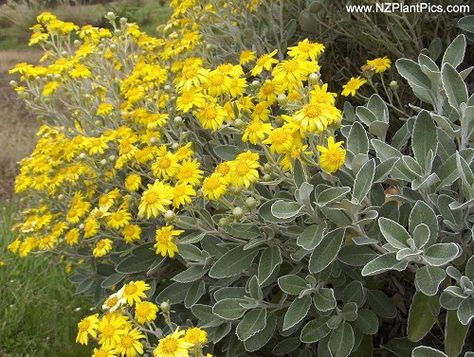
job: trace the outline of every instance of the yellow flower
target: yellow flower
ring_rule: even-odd
[[[103,348],[110,349],[115,348],[120,341],[122,336],[131,325],[127,317],[124,316],[117,312],[113,312],[107,314],[99,321],[97,330],[99,333],[98,339]]]
[[[60,86],[60,82],[56,81],[53,81],[46,83],[45,86],[44,85],[41,95],[45,97],[49,96],[54,93],[59,86]]]
[[[127,301],[130,306],[133,306],[134,304],[142,301],[142,299],[148,297],[144,292],[150,289],[150,285],[141,280],[137,281],[132,281],[124,285],[123,296]]]
[[[102,347],[100,349],[94,348],[93,352],[92,357],[116,357],[117,355],[111,349],[107,349]]]
[[[185,184],[197,185],[200,181],[202,177],[203,172],[200,168],[200,163],[196,160],[186,160],[181,163],[176,174],[176,178],[180,183]]]
[[[292,132],[286,127],[280,127],[282,128],[277,128],[271,131],[267,139],[262,142],[270,145],[270,151],[273,153],[279,153],[279,154],[287,152],[291,149],[293,143],[293,139]]]
[[[168,185],[160,181],[156,181],[152,184],[148,184],[148,188],[143,194],[139,205],[139,209],[138,216],[145,216],[149,219],[151,217],[157,217],[160,212],[165,212],[167,208],[172,202],[173,195],[172,192],[172,188]]]
[[[109,312],[113,312],[126,303],[126,301],[124,297],[123,296],[123,289],[124,291],[123,287],[122,289],[115,293],[109,296],[104,302],[102,306],[103,309],[108,311]]]
[[[329,125],[333,124],[338,123],[342,116],[341,112],[337,108],[330,104],[312,101],[307,104],[300,110],[295,113],[294,119],[299,122],[303,131],[321,133],[326,130]]]
[[[98,233],[100,226],[99,222],[94,217],[90,216],[85,220],[84,225],[84,238],[88,238],[92,237]]]
[[[202,188],[204,197],[206,197],[210,200],[217,200],[223,195],[224,195],[227,189],[227,185],[225,181],[222,176],[218,173],[214,173],[208,177],[204,179]]]
[[[242,137],[242,141],[251,143],[255,145],[256,144],[262,141],[265,137],[267,135],[272,131],[272,125],[269,123],[264,123],[259,120],[252,120],[245,129]]]
[[[169,256],[170,258],[174,258],[176,252],[178,252],[178,248],[175,242],[175,238],[184,232],[183,230],[174,230],[174,226],[164,226],[156,231],[156,237],[155,235],[156,243],[154,246],[156,253],[164,257]]]
[[[191,343],[195,345],[201,345],[207,342],[207,335],[206,331],[203,330],[198,327],[194,327],[186,330],[184,338],[185,341]]]
[[[179,169],[179,165],[176,157],[173,153],[165,152],[164,154],[158,157],[156,161],[152,165],[152,171],[156,178],[161,178],[166,179],[175,176]]]
[[[76,64],[73,69],[69,71],[70,76],[75,79],[80,78],[86,78],[90,76],[92,74],[91,73],[90,69],[86,66],[82,64]]]
[[[125,187],[128,191],[133,192],[138,191],[141,185],[141,176],[137,174],[131,174],[127,176],[125,180]]]
[[[94,314],[86,317],[81,320],[78,324],[78,333],[76,339],[76,343],[87,345],[88,343],[88,337],[89,335],[96,339],[97,335],[97,329],[99,320],[98,318],[98,314]]]
[[[131,218],[132,218],[130,213],[123,209],[118,210],[118,211],[110,213],[110,214],[107,219],[107,225],[112,228],[117,229],[119,229],[125,226],[130,222]]]
[[[321,169],[331,174],[337,171],[344,164],[346,155],[346,150],[341,147],[344,141],[335,142],[334,137],[330,136],[328,139],[328,143],[327,147],[317,145],[317,149],[320,153],[319,162]]]
[[[276,49],[271,52],[272,53],[262,55],[257,59],[256,64],[252,70],[251,73],[252,76],[256,76],[261,73],[264,69],[265,70],[269,71],[271,68],[273,64],[278,63],[278,60],[274,59],[273,56],[277,54],[278,50]]]
[[[360,77],[351,77],[351,79],[344,85],[343,86],[343,90],[340,94],[347,97],[348,95],[355,96],[357,90],[363,85],[367,82],[367,80]]]
[[[173,205],[176,209],[183,205],[191,203],[191,197],[196,195],[196,193],[194,189],[191,185],[185,184],[176,184],[178,185],[174,186],[172,190],[173,194]]]
[[[299,42],[296,46],[288,47],[288,52],[289,56],[297,58],[304,60],[310,59],[314,61],[321,55],[325,48],[323,44],[319,43],[312,43],[307,38]]]
[[[141,230],[140,226],[132,224],[128,224],[130,225],[127,225],[123,228],[122,233],[124,237],[125,242],[129,243],[133,243],[132,242],[140,239],[141,231]]]
[[[176,107],[180,112],[185,113],[194,108],[195,107],[200,108],[205,105],[206,101],[204,95],[198,90],[193,88],[193,89],[183,91],[177,98],[176,103]]]
[[[251,183],[253,183],[257,181],[259,177],[259,173],[257,169],[260,167],[258,160],[258,155],[256,160],[253,158],[246,158],[244,154],[252,152],[241,153],[232,163],[231,170],[232,179],[231,183],[236,186],[240,186],[249,187]]]
[[[160,339],[157,346],[153,352],[154,357],[189,357],[189,349],[194,345],[183,340],[184,331],[179,331],[178,329],[170,335]]]
[[[151,302],[145,301],[141,302],[138,302],[135,307],[135,319],[141,324],[143,324],[147,322],[151,322],[155,320],[157,315],[158,309],[157,305]]]
[[[224,108],[219,105],[214,101],[209,101],[198,110],[194,112],[194,114],[201,124],[205,129],[209,129],[213,131],[217,131],[222,125],[224,121],[226,116],[226,112]]]
[[[390,68],[391,66],[391,60],[387,57],[385,56],[381,58],[375,58],[371,60],[367,60],[366,64],[367,65],[363,66],[363,70],[366,69],[375,71],[376,73],[380,73],[384,72]]]
[[[110,252],[112,248],[112,240],[108,239],[100,239],[96,244],[95,248],[93,249],[93,253],[94,257],[100,257],[104,256]]]
[[[255,60],[256,56],[254,51],[248,50],[243,50],[240,55],[240,60],[239,60],[241,65],[244,65],[254,60]]]
[[[103,115],[103,116],[107,115],[111,113],[113,109],[113,105],[109,103],[100,103],[96,111],[96,115]]]
[[[121,335],[119,340],[115,348],[115,352],[120,354],[122,356],[130,357],[134,357],[138,355],[142,355],[144,351],[143,344],[138,340],[146,338],[146,336],[140,332],[137,328],[134,328]]]

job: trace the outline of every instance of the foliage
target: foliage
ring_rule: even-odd
[[[9,248],[23,256],[37,250],[60,252],[74,262],[79,293],[95,294],[97,306],[121,284],[148,284],[147,298],[170,303],[175,311],[174,320],[178,326],[199,326],[207,331],[208,349],[219,355],[236,356],[261,355],[319,356],[380,355],[457,355],[474,347],[467,336],[474,313],[473,277],[474,131],[474,96],[468,78],[471,68],[461,70],[467,47],[465,35],[456,36],[438,62],[422,52],[416,61],[401,57],[395,67],[413,91],[414,102],[397,95],[398,83],[382,87],[386,101],[380,94],[379,74],[391,68],[387,57],[368,60],[359,75],[344,84],[341,97],[355,96],[366,83],[376,92],[356,109],[347,101],[342,112],[336,105],[336,97],[320,79],[322,44],[305,39],[287,48],[240,48],[230,63],[208,39],[210,29],[252,24],[258,13],[273,8],[266,2],[172,1],[174,12],[157,39],[146,35],[133,24],[108,13],[113,31],[64,23],[48,12],[39,16],[30,44],[39,44],[47,51],[43,66],[20,64],[11,72],[20,74],[23,85],[12,84],[28,106],[45,120],[35,152],[23,161],[15,190],[31,204],[17,230],[20,236]],[[158,342],[145,336],[153,333],[139,326],[140,336],[133,352],[121,350],[118,341],[126,334],[119,328],[112,343],[104,344],[110,352],[133,357],[144,346],[151,354]],[[259,32],[266,35],[283,22],[268,15],[269,22]],[[92,330],[90,336],[103,340],[105,332]]]
[[[88,298],[73,296],[73,286],[68,280],[68,275],[65,271],[65,264],[54,263],[50,256],[32,256],[24,259],[7,253],[7,246],[13,239],[13,235],[10,231],[18,207],[13,203],[3,204],[0,210],[0,283],[1,288],[0,293],[0,355],[7,357],[16,357],[32,355],[46,357],[64,356],[79,357],[88,355],[88,349],[74,344],[75,333],[75,323],[83,314],[82,309],[91,303]]]

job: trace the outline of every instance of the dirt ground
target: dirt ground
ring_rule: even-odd
[[[26,109],[22,102],[11,88],[9,83],[13,78],[8,74],[8,70],[12,68],[17,62],[35,62],[39,57],[39,52],[32,50],[8,50],[6,51],[0,51],[0,201],[10,199],[12,193],[14,178],[18,170],[18,162],[30,153],[34,147],[36,141],[35,134],[39,126],[35,119]]]

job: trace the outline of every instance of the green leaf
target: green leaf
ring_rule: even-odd
[[[468,325],[474,317],[474,297],[469,297],[471,298],[467,298],[462,301],[458,308],[457,315],[460,322],[464,325]]]
[[[323,233],[326,227],[325,223],[321,223],[317,225],[310,225],[298,236],[297,241],[297,245],[301,247],[306,250],[312,251],[319,245],[323,238]]]
[[[356,114],[359,119],[366,125],[369,126],[371,123],[376,121],[377,119],[374,113],[369,109],[366,107],[360,106],[356,108]]]
[[[396,67],[400,75],[408,81],[410,85],[414,84],[415,85],[427,89],[431,89],[431,83],[429,79],[422,71],[419,65],[412,60],[403,58],[396,61]]]
[[[216,302],[212,308],[212,312],[220,318],[227,320],[236,320],[242,317],[247,310],[240,305],[247,302],[243,299],[229,298],[225,298]]]
[[[461,103],[467,102],[468,96],[467,88],[465,83],[460,75],[453,66],[447,63],[442,66],[442,80],[443,86],[447,96],[449,104],[457,110],[459,110]]]
[[[395,248],[400,249],[409,248],[407,241],[411,238],[409,234],[404,227],[399,224],[399,223],[385,217],[381,217],[378,222],[381,232],[388,243]]]
[[[373,357],[373,341],[372,336],[366,335],[364,335],[359,345],[356,350],[351,353],[351,357]]]
[[[329,288],[320,288],[314,293],[313,297],[313,301],[314,305],[318,311],[323,312],[331,311],[332,310],[337,306],[337,302],[334,295],[334,290]]]
[[[366,264],[378,255],[374,250],[366,246],[361,246],[353,244],[354,245],[347,245],[342,247],[338,255],[338,260],[345,264],[352,266],[362,266]]]
[[[257,351],[264,347],[268,342],[274,335],[277,324],[277,319],[274,314],[270,314],[267,319],[267,322],[265,328],[258,332],[256,334],[244,341],[245,351],[252,352]]]
[[[356,203],[360,203],[364,200],[370,190],[372,186],[375,174],[375,160],[371,159],[364,164],[358,172],[355,178],[353,187],[352,196]]]
[[[458,27],[467,32],[474,33],[474,15],[469,15],[461,18],[458,22]]]
[[[434,210],[424,202],[419,200],[415,204],[410,214],[409,219],[409,231],[413,233],[415,228],[416,227],[421,224],[425,224],[429,227],[430,231],[430,237],[426,245],[430,245],[436,242],[438,234],[438,222]]]
[[[371,261],[365,265],[361,272],[362,276],[369,276],[376,275],[392,270],[402,271],[406,269],[408,262],[403,260],[399,262],[396,257],[396,253],[387,253],[382,255],[381,255]]]
[[[213,147],[214,154],[221,159],[227,161],[234,160],[236,156],[242,152],[243,151],[242,149],[232,145],[221,145]]]
[[[229,251],[219,258],[209,271],[209,275],[211,278],[218,279],[229,277],[241,274],[242,272],[250,267],[254,259],[258,253],[258,249],[248,250],[244,251],[242,247],[239,246]]]
[[[438,319],[440,308],[439,298],[436,296],[427,296],[420,292],[416,292],[413,298],[409,311],[407,335],[411,341],[416,342],[422,339],[431,329]]]
[[[423,266],[416,271],[415,279],[414,283],[416,288],[424,294],[428,296],[434,296],[437,294],[439,287],[442,282],[446,277],[444,269],[437,267],[427,266]]]
[[[355,303],[360,307],[365,304],[366,298],[366,290],[360,281],[356,280],[354,280],[348,284],[344,289],[342,299],[345,304],[350,303],[348,302],[353,302]]]
[[[308,294],[300,298],[296,298],[291,304],[286,312],[284,316],[283,325],[283,332],[291,328],[297,324],[306,317],[307,314],[311,305],[311,298]]]
[[[372,94],[372,95],[369,99],[367,106],[374,114],[376,117],[378,121],[389,122],[389,115],[388,108],[384,100],[377,94]]]
[[[331,187],[322,191],[318,194],[316,196],[316,203],[321,207],[333,202],[337,201],[341,199],[349,193],[351,189],[350,187]]]
[[[372,311],[376,313],[379,316],[386,319],[391,319],[397,317],[397,309],[394,305],[391,300],[386,294],[381,291],[377,290],[369,290],[367,294],[369,305]]]
[[[202,323],[214,323],[216,320],[216,318],[212,312],[212,310],[211,306],[202,304],[195,304],[191,309],[191,311],[196,318]]]
[[[307,289],[308,287],[306,281],[302,278],[296,275],[293,275],[289,274],[291,275],[286,275],[279,278],[278,279],[278,284],[281,290],[285,293],[291,295],[299,295],[302,291]]]
[[[360,309],[358,313],[357,319],[355,320],[354,325],[358,330],[364,334],[373,335],[377,333],[379,326],[379,322],[377,317],[375,313],[368,309]]]
[[[436,349],[426,346],[419,346],[414,349],[412,353],[412,357],[448,357],[444,353]]]
[[[329,334],[330,330],[326,323],[329,317],[319,316],[314,319],[310,321],[305,325],[301,331],[300,338],[301,342],[309,344],[317,342]]]
[[[282,263],[282,259],[281,252],[279,246],[275,245],[275,246],[268,247],[265,249],[260,257],[258,268],[258,280],[260,285],[264,284],[271,276],[278,266]]]
[[[274,217],[280,219],[291,219],[297,216],[304,206],[297,202],[283,200],[275,201],[271,207],[271,212]]]
[[[417,248],[422,249],[428,242],[429,241],[431,232],[427,225],[423,223],[421,223],[416,226],[412,234],[415,245]]]
[[[262,300],[263,296],[263,293],[261,288],[258,282],[258,278],[255,274],[253,277],[248,280],[248,290],[250,294],[251,297],[255,300]]]
[[[349,133],[347,144],[347,148],[352,154],[356,155],[360,153],[366,155],[369,150],[369,143],[366,130],[364,128],[359,122],[354,122]]]
[[[464,345],[465,340],[469,327],[470,326],[461,324],[459,320],[455,311],[448,311],[446,315],[445,334],[445,352],[448,357],[456,357],[462,352]]]
[[[159,304],[164,301],[169,301],[175,303],[179,303],[184,301],[186,294],[192,283],[180,283],[174,282],[169,285],[159,292],[158,296],[156,298],[156,302]]]
[[[191,286],[187,292],[186,295],[184,302],[185,307],[189,309],[190,308],[199,301],[200,298],[204,295],[206,291],[205,284],[203,280],[198,280],[200,281],[195,281]]]
[[[345,235],[345,229],[339,228],[327,233],[323,238],[322,242],[319,244],[318,249],[315,249],[311,255],[309,262],[309,271],[313,273],[317,273],[322,271],[332,263],[336,257],[343,244]]]
[[[431,117],[428,112],[423,110],[417,116],[414,123],[412,135],[412,144],[414,156],[416,160],[424,170],[427,166],[427,164],[431,164],[426,161],[430,150],[434,154],[436,155],[438,143],[436,126],[433,119]]]
[[[193,282],[197,280],[202,278],[207,272],[208,268],[202,266],[196,265],[192,265],[186,270],[179,273],[173,277],[172,276],[172,280],[180,283],[184,283]]]
[[[430,246],[424,253],[423,258],[426,263],[432,266],[441,266],[445,265],[456,258],[459,254],[460,250],[459,246],[455,243],[438,243]]]
[[[464,35],[460,34],[455,38],[447,48],[443,56],[442,65],[446,63],[450,64],[452,67],[456,68],[463,62],[465,54],[466,46],[466,39]]]
[[[350,324],[346,322],[342,322],[337,329],[332,332],[330,337],[328,346],[331,353],[333,357],[345,357],[349,356],[353,348],[355,343],[355,339],[354,332]]]
[[[116,267],[116,272],[124,274],[132,274],[146,271],[152,266],[156,259],[160,259],[155,255],[154,257],[145,259],[140,256],[130,255],[122,260]]]
[[[240,341],[245,341],[250,338],[266,327],[267,319],[267,313],[266,309],[255,309],[246,313],[242,320],[239,323],[236,329],[236,334]]]

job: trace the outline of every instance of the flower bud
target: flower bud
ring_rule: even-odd
[[[113,162],[116,158],[115,155],[110,155],[108,158],[108,160]]]
[[[155,142],[157,141],[156,137],[151,137],[149,141],[151,144],[157,143]]]
[[[270,181],[271,177],[269,174],[266,174],[263,176],[263,180],[266,181]]]
[[[313,85],[318,83],[320,78],[320,75],[317,73],[311,73],[308,78],[308,82]]]
[[[183,119],[181,116],[176,116],[173,120],[175,124],[179,124],[178,125],[183,123],[184,120]]]
[[[105,165],[107,164],[107,160],[106,159],[102,159],[100,162],[100,164],[104,166]]]
[[[86,155],[83,151],[81,154],[80,152],[79,159],[85,159],[86,157]]]
[[[167,313],[170,312],[170,308],[171,308],[170,304],[166,301],[160,304],[160,308],[163,313]]]
[[[230,222],[228,218],[229,217],[223,217],[221,218],[220,218],[218,223],[220,227],[225,227],[229,226]]]
[[[234,209],[233,207],[232,213],[234,217],[234,218],[239,219],[241,219],[243,217],[243,213],[244,213],[241,207],[235,207]]]
[[[93,123],[97,126],[101,125],[101,121],[99,120],[97,120]]]
[[[119,34],[120,36],[121,32],[119,29],[115,29],[117,30],[114,30],[114,35],[118,36]]]
[[[256,88],[256,87],[260,86],[260,81],[256,80],[253,80],[251,84],[251,86]]]
[[[245,202],[246,207],[249,209],[253,209],[255,208],[257,204],[257,200],[253,197],[248,197]]]
[[[15,87],[17,86],[17,82],[14,80],[12,80],[9,82],[10,86]]]
[[[234,126],[237,128],[241,128],[243,127],[245,123],[239,118],[240,119],[236,119],[234,122]]]
[[[283,106],[287,104],[288,103],[288,99],[286,95],[284,93],[280,93],[277,98],[278,103]]]
[[[177,150],[179,148],[179,144],[175,142],[175,143],[172,144],[172,148],[173,150]]]
[[[175,212],[171,210],[167,210],[164,215],[164,217],[167,223],[168,222],[173,221],[176,217],[176,216]]]
[[[167,84],[162,88],[166,91],[167,91],[171,90],[171,86]]]
[[[114,21],[116,17],[116,16],[113,12],[109,11],[105,16],[105,18],[109,20],[110,21]]]
[[[77,40],[74,40],[73,44],[75,45],[73,46],[79,47],[81,45],[81,41],[76,39]]]
[[[84,229],[84,224],[81,223],[79,226],[80,231],[81,230]]]
[[[393,80],[389,83],[389,86],[392,91],[396,91],[398,88],[399,87],[397,81]]]
[[[121,17],[120,19],[120,23],[122,26],[126,24],[127,24],[127,19],[125,17]]]

